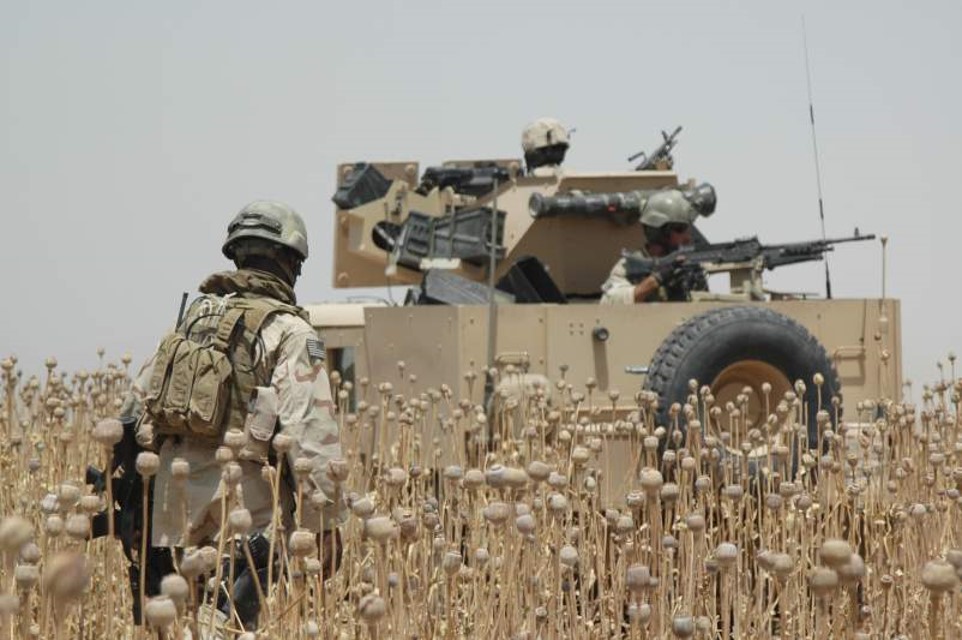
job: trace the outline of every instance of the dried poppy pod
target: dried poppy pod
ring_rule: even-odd
[[[715,559],[721,569],[726,569],[732,567],[738,559],[738,548],[735,544],[728,542],[721,542],[716,548],[714,552]]]
[[[392,513],[392,517],[398,525],[400,537],[405,541],[412,542],[418,537],[419,531],[419,521],[413,512],[407,509],[398,508]]]
[[[68,510],[78,503],[83,494],[77,486],[68,482],[66,482],[58,486],[56,496],[61,510]]]
[[[182,612],[183,606],[189,595],[189,585],[186,579],[182,576],[175,573],[165,575],[161,582],[161,593],[171,599],[177,606],[178,612]]]
[[[86,495],[81,498],[79,504],[79,509],[84,513],[91,515],[99,512],[103,507],[103,501],[99,495]]]
[[[48,536],[55,538],[61,535],[64,530],[64,522],[61,516],[57,514],[51,514],[46,519],[44,523],[44,530]]]
[[[221,473],[221,477],[225,484],[232,488],[237,486],[243,478],[243,468],[236,462],[231,461],[224,466]]]
[[[635,523],[632,517],[628,515],[623,515],[618,517],[614,526],[614,531],[619,535],[626,535],[631,533],[636,529]]]
[[[678,485],[669,481],[663,485],[660,491],[660,498],[666,505],[670,506],[676,502],[680,495],[680,489]]]
[[[15,581],[18,589],[22,591],[26,591],[34,587],[38,582],[40,578],[39,566],[28,564],[16,565],[14,573]]]
[[[236,457],[238,451],[246,445],[248,441],[247,435],[239,429],[231,428],[224,433],[223,440],[224,445],[232,450]]]
[[[278,434],[273,437],[271,444],[277,453],[283,455],[290,451],[294,444],[294,440],[289,435],[283,434]]]
[[[319,575],[322,570],[322,565],[319,559],[314,557],[309,557],[304,559],[303,563],[303,567],[305,575],[312,577]]]
[[[675,615],[672,620],[672,632],[675,637],[682,638],[689,638],[693,636],[695,632],[695,624],[694,620],[691,616],[683,615]]]
[[[536,530],[537,526],[536,522],[533,516],[529,514],[518,515],[515,521],[516,530],[523,535],[533,535]]]
[[[639,477],[639,483],[644,491],[650,497],[659,493],[664,483],[663,476],[658,470],[651,468],[645,468],[641,470]]]
[[[33,528],[29,521],[20,516],[14,515],[4,518],[0,524],[0,551],[9,554],[14,554],[19,552],[23,546],[30,542],[33,536]]]
[[[448,551],[443,554],[441,561],[442,569],[447,576],[451,577],[457,574],[462,569],[462,556],[458,553],[454,551]]]
[[[375,591],[362,597],[359,602],[358,607],[358,613],[360,617],[365,624],[371,625],[375,624],[384,617],[387,611],[387,606],[384,600]]]
[[[78,513],[70,515],[67,519],[65,527],[66,533],[75,540],[80,541],[86,540],[90,536],[91,528],[90,518],[86,514]]]
[[[476,490],[484,484],[485,480],[484,474],[480,469],[472,468],[465,473],[463,480],[463,485],[470,490]]]
[[[591,459],[591,453],[589,449],[580,445],[576,445],[572,451],[571,456],[571,461],[578,467],[583,466]]]
[[[548,508],[556,515],[562,515],[566,513],[569,505],[567,498],[563,495],[559,493],[551,493],[548,498]]]
[[[824,541],[819,551],[819,557],[824,564],[834,569],[848,563],[852,555],[852,550],[848,542],[838,539],[831,539]]]
[[[90,581],[90,574],[83,556],[72,552],[60,552],[52,557],[44,569],[42,580],[44,592],[63,604],[79,598],[87,588]]]
[[[697,512],[686,515],[685,519],[685,524],[689,530],[696,534],[703,532],[706,527],[706,520],[704,515],[700,512]]]
[[[809,578],[809,584],[812,591],[817,597],[822,598],[830,596],[836,589],[839,582],[837,573],[832,569],[825,567],[818,567],[814,569]]]
[[[848,562],[836,567],[836,571],[839,577],[839,581],[843,586],[852,587],[858,584],[866,574],[866,566],[861,556],[856,553],[852,553]]]
[[[41,558],[41,551],[38,545],[32,541],[20,546],[19,555],[21,562],[28,564],[37,564]]]
[[[504,524],[511,515],[513,511],[511,506],[502,502],[492,502],[485,507],[482,512],[483,517],[490,523],[496,526],[500,526]]]
[[[96,425],[91,434],[93,439],[105,448],[111,448],[123,439],[123,424],[117,418],[108,418],[99,421]]]
[[[942,594],[954,589],[959,584],[959,578],[955,567],[951,564],[943,560],[934,560],[927,563],[923,568],[921,576],[921,580],[924,587],[934,594]]]
[[[547,464],[543,462],[535,460],[528,464],[526,471],[529,477],[536,482],[544,482],[549,478],[552,471],[551,467]]]
[[[369,517],[374,511],[374,505],[371,499],[366,496],[351,501],[350,506],[351,511],[356,516],[363,519]]]
[[[578,564],[579,560],[579,555],[577,549],[570,545],[564,545],[559,552],[559,562],[566,567],[572,568]]]
[[[507,467],[500,465],[493,465],[485,475],[486,481],[491,488],[502,489],[506,488],[515,489],[521,489],[528,485],[529,479],[527,473],[521,469],[512,467]]]
[[[346,460],[339,458],[329,460],[327,467],[327,476],[336,484],[342,484],[348,480],[350,473],[350,465]]]
[[[135,465],[138,473],[144,478],[149,478],[155,475],[159,469],[160,464],[159,457],[155,453],[148,451],[142,451],[137,456]]]
[[[569,483],[568,477],[558,472],[552,471],[549,475],[547,481],[548,485],[557,490],[567,487]]]
[[[291,533],[288,545],[291,554],[297,557],[302,558],[307,556],[314,552],[317,548],[316,542],[314,534],[307,530],[300,529]]]
[[[633,564],[627,568],[626,575],[626,585],[629,591],[636,594],[642,592],[650,587],[651,577],[650,570],[648,566],[640,564]]]
[[[409,478],[408,472],[404,469],[400,467],[391,467],[381,476],[386,486],[397,489],[404,486],[407,482]]]
[[[474,561],[479,565],[484,565],[488,562],[490,558],[490,554],[487,548],[483,547],[480,547],[475,550],[474,555]]]
[[[399,535],[399,528],[397,523],[389,517],[385,516],[377,516],[365,520],[364,531],[366,536],[371,539],[381,544],[385,544],[392,539],[396,539]]]
[[[962,550],[958,549],[951,549],[946,552],[946,561],[950,563],[957,571],[962,571]]]
[[[162,595],[151,598],[147,601],[144,612],[147,622],[153,627],[157,629],[164,630],[176,621],[177,613],[177,609],[175,603],[167,596]]]
[[[232,533],[240,535],[246,535],[253,525],[252,516],[249,510],[245,508],[235,508],[230,512],[228,517],[229,529]]]

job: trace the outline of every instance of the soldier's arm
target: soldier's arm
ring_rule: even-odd
[[[322,514],[325,530],[338,525],[345,514],[343,502],[334,484],[327,475],[328,461],[341,457],[341,448],[328,375],[324,367],[323,350],[313,330],[305,322],[282,340],[271,382],[278,395],[278,432],[291,437],[293,445],[288,454],[288,473],[298,458],[307,458],[313,462],[313,468],[309,476],[309,491],[305,493],[302,515],[302,525],[315,531],[319,529]],[[323,496],[323,508],[319,511],[310,499],[311,493],[319,490]]]
[[[615,265],[603,287],[602,302],[608,304],[630,304],[647,300],[657,292],[660,285],[654,276],[648,276],[636,284],[631,283],[627,278],[624,258]]]

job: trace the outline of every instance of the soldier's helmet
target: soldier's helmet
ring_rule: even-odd
[[[674,189],[668,189],[657,192],[649,197],[642,211],[640,220],[643,225],[657,229],[669,224],[680,224],[689,225],[694,223],[699,213],[685,197],[681,191]]]
[[[307,233],[305,223],[299,214],[286,204],[274,201],[255,201],[244,207],[234,218],[228,226],[228,234],[222,248],[223,254],[231,260],[235,259],[238,245],[244,243],[247,253],[255,253],[258,246],[267,246],[262,241],[266,240],[271,244],[289,248],[305,261],[308,256]]]
[[[567,130],[559,120],[552,118],[539,118],[526,126],[523,130],[521,141],[526,163],[529,170],[549,164],[559,165],[563,162],[565,154],[569,146],[569,134]]]
[[[569,144],[569,137],[568,132],[559,120],[552,118],[539,118],[525,127],[522,133],[522,148],[525,153],[555,145],[563,145],[567,148]]]

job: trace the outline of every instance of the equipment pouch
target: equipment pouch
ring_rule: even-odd
[[[158,435],[195,435],[203,438],[214,439],[222,436],[222,426],[230,397],[230,382],[232,367],[229,360],[225,354],[190,340],[175,332],[165,337],[158,348],[150,381],[145,398],[145,409]]]
[[[274,432],[278,416],[278,400],[276,392],[272,387],[255,387],[251,398],[249,412],[245,422],[245,429],[248,441],[238,454],[240,459],[266,463],[268,459],[269,444]]]

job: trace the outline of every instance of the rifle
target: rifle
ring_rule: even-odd
[[[451,186],[456,193],[478,197],[486,194],[494,188],[495,182],[503,184],[511,180],[510,172],[506,168],[495,165],[488,166],[469,167],[430,167],[425,170],[416,192],[426,194],[436,187],[441,189]]]
[[[822,260],[826,252],[833,251],[836,244],[871,240],[875,238],[875,234],[861,235],[857,229],[853,236],[848,237],[781,244],[763,245],[756,236],[720,243],[708,244],[702,247],[683,247],[667,256],[656,258],[645,257],[638,252],[624,251],[627,280],[635,284],[668,263],[675,263],[676,276],[672,279],[674,285],[690,291],[693,280],[702,272],[703,265],[711,265],[711,271],[722,272],[750,271],[753,283],[758,285],[756,290],[761,291],[760,274],[763,270],[770,270],[787,265]]]
[[[136,457],[143,449],[136,439],[137,419],[124,419],[123,423],[123,438],[114,445],[108,473],[93,466],[86,467],[85,479],[99,494],[105,490],[107,481],[111,482],[115,504],[106,506],[105,510],[95,515],[92,520],[91,539],[107,536],[109,529],[108,518],[114,517],[114,536],[121,541],[124,554],[128,561],[128,578],[132,597],[132,611],[135,624],[141,624],[140,600],[139,596],[140,560],[139,536],[149,534],[149,523],[145,526],[142,521],[143,501],[143,480],[136,470]],[[151,594],[160,593],[160,580],[174,569],[169,549],[148,547],[146,581],[147,592]],[[153,501],[152,486],[150,496]]]
[[[643,151],[639,151],[628,158],[628,162],[632,162],[639,158],[643,159],[635,168],[636,171],[654,170],[658,169],[658,165],[663,164],[670,170],[673,165],[673,160],[671,152],[677,143],[677,137],[682,130],[682,126],[678,126],[669,136],[664,130],[661,132],[663,139],[662,144],[654,151],[651,154],[647,154]]]

